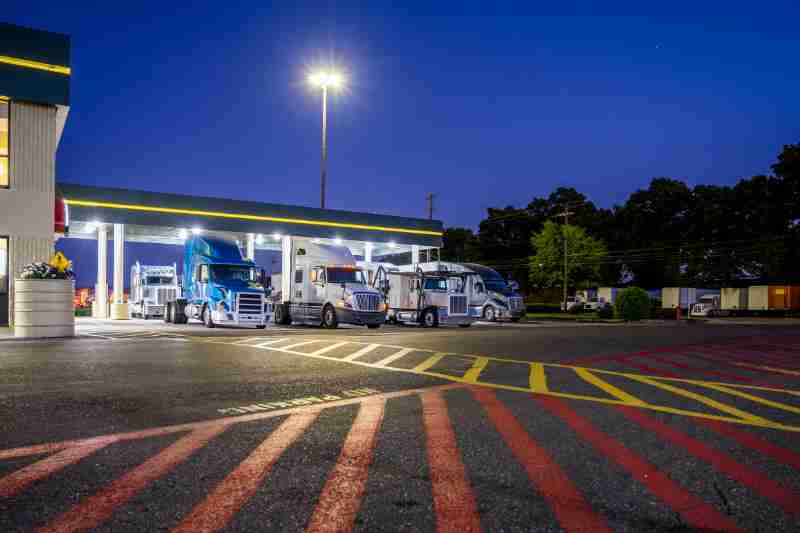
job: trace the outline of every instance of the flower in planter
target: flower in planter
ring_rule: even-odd
[[[23,269],[20,275],[21,279],[31,280],[62,279],[74,279],[74,273],[71,268],[72,263],[65,257],[63,253],[59,252],[54,255],[49,264],[42,262],[36,262],[26,265]]]

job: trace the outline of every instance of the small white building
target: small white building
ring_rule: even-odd
[[[0,23],[0,327],[9,324],[13,318],[14,277],[18,275],[24,265],[33,261],[47,261],[53,255],[55,224],[55,162],[56,152],[69,110],[70,40],[67,36]]]

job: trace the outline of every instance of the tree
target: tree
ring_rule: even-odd
[[[472,230],[465,228],[449,228],[445,230],[442,238],[443,242],[443,246],[441,250],[441,259],[445,261],[460,262],[472,262],[478,260],[478,241]]]
[[[534,286],[543,287],[563,287],[564,265],[564,239],[566,234],[568,252],[567,271],[567,281],[568,287],[586,288],[600,281],[600,267],[607,254],[606,245],[600,240],[589,236],[583,228],[573,225],[559,225],[552,221],[546,221],[541,231],[532,236],[531,243],[536,252],[529,260],[529,279]]]

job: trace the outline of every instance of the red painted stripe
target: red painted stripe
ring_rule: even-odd
[[[110,517],[116,508],[133,498],[138,492],[173,468],[211,440],[226,428],[227,424],[218,424],[193,431],[143,463],[108,485],[101,491],[85,499],[73,508],[56,518],[53,522],[38,530],[42,532],[65,532],[82,531],[95,527]]]
[[[604,519],[594,512],[583,496],[552,458],[547,451],[538,445],[507,408],[500,402],[492,391],[484,388],[472,388],[473,394],[486,410],[490,419],[519,462],[523,465],[531,481],[548,502],[561,526],[566,532],[611,532]]]
[[[672,444],[682,447],[691,454],[707,462],[719,471],[736,481],[778,504],[789,514],[800,514],[800,495],[778,484],[764,475],[736,461],[728,455],[678,430],[644,414],[641,410],[625,406],[616,406],[627,418],[637,423],[646,429],[657,434]]]
[[[112,443],[115,439],[99,438],[78,446],[69,447],[12,473],[0,479],[0,498],[7,498],[14,495],[35,481],[42,479],[70,465],[75,463]]]
[[[437,532],[442,533],[447,532],[470,533],[481,531],[480,522],[474,495],[467,477],[465,468],[461,460],[454,432],[448,414],[446,403],[437,391],[422,393],[423,418],[426,434],[426,448],[433,496],[437,519]]]
[[[173,531],[182,533],[199,532],[212,532],[220,530],[228,524],[243,505],[255,494],[264,478],[268,475],[273,465],[282,454],[307,428],[318,417],[318,412],[309,412],[292,415],[288,418],[267,438],[199,504],[191,512]]]
[[[626,365],[641,372],[652,375],[656,377],[682,378],[681,376],[669,371],[663,369],[657,368],[642,364],[629,362]]]
[[[369,468],[372,461],[376,437],[384,415],[385,404],[383,400],[363,402],[358,414],[349,432],[338,460],[327,480],[306,531],[315,533],[352,531],[367,481]]]
[[[654,355],[650,355],[649,358],[655,361],[683,370],[705,374],[725,379],[731,379],[735,381],[748,382],[752,382],[751,379],[737,375],[716,371],[705,368],[688,365],[662,357]]]
[[[714,356],[721,360],[731,362],[748,362],[765,363],[776,365],[781,365],[786,364],[785,360],[775,358],[738,349],[726,348],[705,347],[697,350],[703,353]]]
[[[732,439],[741,445],[755,450],[781,463],[789,465],[800,471],[800,455],[792,451],[774,444],[769,441],[751,433],[734,428],[732,424],[719,421],[697,418],[694,422],[701,423],[720,434]]]
[[[712,351],[701,350],[702,352],[712,358],[716,359],[722,363],[735,368],[736,363],[759,364],[763,364],[765,363],[774,365],[778,363],[772,363],[767,361],[744,357],[733,354],[723,355],[725,354]],[[762,369],[751,367],[747,367],[749,371],[769,374],[773,374],[774,372]]]
[[[735,523],[720,513],[713,507],[679,485],[652,465],[628,449],[621,443],[597,429],[588,421],[581,417],[564,402],[558,398],[540,396],[536,400],[552,413],[565,421],[568,425],[597,449],[629,472],[638,481],[679,514],[686,523],[695,528],[724,531],[742,531]]]

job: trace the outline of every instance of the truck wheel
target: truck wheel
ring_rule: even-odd
[[[262,324],[260,325],[256,325],[256,328],[259,329],[265,329],[266,327],[266,325]]]
[[[210,308],[206,305],[204,308],[202,316],[205,327],[210,328],[214,328],[215,324],[212,317]]]
[[[434,309],[428,309],[423,313],[421,322],[424,327],[438,327],[439,323],[438,319],[438,315]]]
[[[511,322],[516,323],[520,321],[521,317],[513,317],[509,319]]]
[[[336,315],[335,309],[329,303],[323,310],[322,326],[328,329],[336,329],[338,326],[338,319]]]
[[[466,323],[464,324],[459,324],[459,327],[466,328],[471,327],[472,324],[470,323]]]
[[[283,325],[290,325],[292,322],[290,314],[288,312],[288,304],[276,304],[274,311],[274,317],[273,319],[276,324]]]
[[[188,318],[185,311],[186,310],[185,303],[175,302],[173,304],[172,319],[173,323],[180,324],[188,324]]]
[[[170,323],[174,322],[174,317],[173,315],[174,311],[174,307],[172,303],[170,302],[171,303],[167,303],[165,310],[163,319],[165,323]]]
[[[368,324],[367,327],[369,329],[376,329],[380,328],[380,324]]]
[[[493,306],[489,305],[484,310],[483,314],[483,318],[487,321],[492,322],[496,321],[496,314],[495,310]]]

